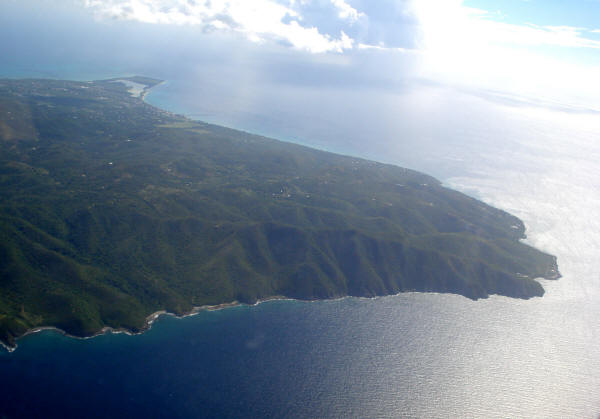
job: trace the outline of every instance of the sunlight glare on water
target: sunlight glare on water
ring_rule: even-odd
[[[518,145],[517,149],[495,148],[479,155],[472,165],[478,175],[454,177],[446,180],[449,185],[463,191],[474,193],[488,203],[513,213],[525,222],[528,232],[527,242],[557,256],[563,278],[556,282],[542,281],[547,294],[542,298],[524,302],[493,298],[478,305],[487,311],[480,319],[492,315],[504,321],[490,323],[500,341],[490,346],[491,341],[482,342],[486,351],[485,359],[491,360],[496,371],[479,377],[498,391],[492,398],[482,398],[490,401],[490,413],[499,400],[514,404],[508,409],[496,409],[520,415],[544,417],[591,417],[600,410],[600,351],[596,348],[600,337],[598,300],[600,296],[600,221],[596,215],[600,213],[600,172],[597,164],[600,151],[600,117],[594,114],[573,114],[539,109],[517,108],[503,108],[510,121],[510,136]]]

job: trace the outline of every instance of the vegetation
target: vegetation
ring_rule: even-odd
[[[234,301],[251,303],[274,294],[303,299],[330,298],[344,295],[371,296],[410,291],[454,292],[475,299],[494,294],[525,298],[544,294],[535,277],[558,278],[555,258],[521,243],[525,229],[520,219],[443,186],[436,179],[414,171],[365,160],[333,154],[187,119],[155,108],[128,94],[126,86],[113,80],[90,82],[38,80],[0,80],[0,340],[8,344],[31,327],[56,326],[76,336],[91,335],[106,326],[139,330],[150,313],[164,309],[181,315],[196,306]],[[150,86],[159,81],[145,78],[129,79]]]

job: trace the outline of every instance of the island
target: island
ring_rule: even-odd
[[[379,296],[411,291],[459,294],[474,300],[494,294],[519,298],[543,296],[544,290],[536,278],[558,279],[557,259],[522,242],[526,228],[518,218],[461,193],[442,186],[438,180],[416,171],[359,158],[330,153],[194,120],[153,107],[143,100],[147,90],[161,81],[141,76],[89,82],[27,79],[0,79],[0,341],[9,348],[15,346],[15,339],[32,330],[53,326],[73,336],[87,337],[108,329],[141,332],[160,311],[183,315],[201,307],[235,302],[251,304],[263,299],[282,297],[307,300],[354,296]]]

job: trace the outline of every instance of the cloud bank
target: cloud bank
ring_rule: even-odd
[[[596,76],[600,71],[600,60],[589,59],[600,47],[599,30],[568,26],[549,26],[542,23],[509,23],[503,14],[465,6],[462,0],[166,0],[79,0],[99,18],[144,22],[159,25],[194,25],[206,32],[236,33],[253,42],[283,44],[293,49],[319,54],[333,53],[356,57],[369,51],[373,55],[409,55],[420,78],[442,83],[516,93],[534,97],[565,96],[596,97],[600,92],[589,87],[595,85]],[[394,68],[378,70],[393,74]],[[579,53],[579,62],[571,58]]]
[[[316,27],[305,23],[300,11],[305,2],[301,0],[290,0],[286,2],[280,2],[273,0],[150,0],[85,0],[85,5],[93,10],[99,17],[113,19],[129,20],[155,24],[198,25],[209,31],[214,30],[233,31],[243,35],[252,41],[259,42],[272,40],[286,43],[296,48],[315,53],[332,52],[341,52],[352,47],[354,41],[342,30],[336,35],[323,33]],[[343,0],[330,0],[329,5],[335,13],[334,18],[352,24],[362,15]]]
[[[597,104],[598,87],[595,81],[600,71],[599,60],[595,59],[600,42],[589,37],[593,30],[579,27],[563,26],[552,26],[529,23],[520,24],[510,23],[501,15],[487,11],[464,6],[462,0],[419,0],[412,3],[414,13],[419,19],[420,42],[419,47],[423,54],[423,75],[438,81],[472,87],[490,89],[551,101],[570,103],[584,102]]]
[[[422,49],[447,48],[453,49],[480,44],[504,45],[534,47],[547,46],[556,47],[600,49],[600,41],[592,37],[600,30],[566,26],[546,26],[532,23],[514,24],[503,22],[501,14],[464,6],[463,0],[380,0],[376,2],[361,0],[81,0],[101,18],[129,20],[155,24],[178,25],[199,25],[208,31],[213,30],[234,31],[256,42],[274,40],[289,44],[295,48],[317,53],[328,52],[341,52],[362,46],[397,49],[418,46]]]

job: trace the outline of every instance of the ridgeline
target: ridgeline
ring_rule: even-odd
[[[163,309],[180,315],[198,306],[235,301],[249,303],[275,295],[304,299],[322,299],[343,296],[375,296],[410,291],[457,293],[475,300],[493,294],[524,298],[543,295],[543,288],[534,278],[559,278],[555,258],[518,241],[525,236],[523,223],[514,216],[440,185],[436,179],[412,170],[322,151],[191,120],[153,107],[141,100],[145,91],[160,81],[139,77],[89,82],[45,80],[0,80],[0,341],[10,346],[29,329],[51,325],[76,336],[90,336],[105,327],[140,331],[149,314]],[[136,84],[146,89],[132,96]]]

